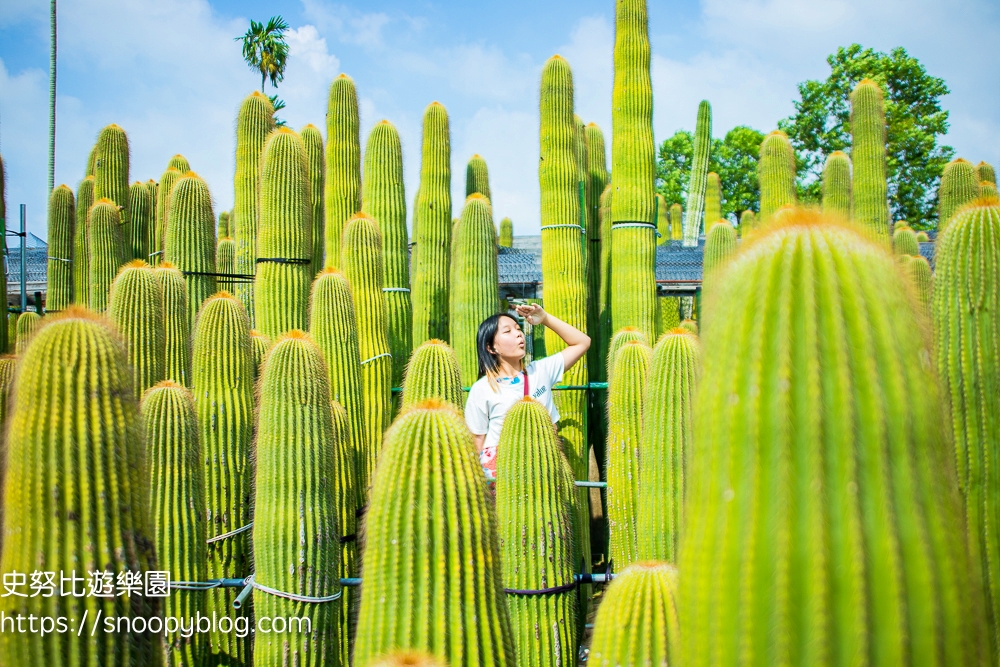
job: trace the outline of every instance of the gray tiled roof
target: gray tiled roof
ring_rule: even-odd
[[[540,283],[542,279],[540,254],[525,249],[500,247],[498,256],[499,284],[508,284]]]
[[[932,242],[927,242],[925,243],[920,243],[920,254],[927,260],[931,267],[932,271],[935,269],[934,252],[935,244]]]

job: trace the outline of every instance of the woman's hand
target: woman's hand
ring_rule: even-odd
[[[529,322],[533,326],[538,326],[543,324],[547,316],[542,306],[538,304],[525,304],[515,306],[515,310],[517,314]]]

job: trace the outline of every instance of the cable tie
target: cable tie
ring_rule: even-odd
[[[180,581],[178,582],[170,581],[170,588],[180,590],[203,591],[211,590],[222,586],[222,579],[205,582],[192,582]]]
[[[233,280],[227,282],[238,282],[242,281],[251,282],[255,279],[255,276],[250,274],[234,274],[222,273],[206,272],[182,270],[181,273],[186,276],[212,276],[222,278],[229,278]]]
[[[360,362],[360,365],[364,365],[377,359],[381,357],[392,357],[392,354],[388,352],[382,353]]]
[[[654,224],[646,222],[635,222],[629,221],[627,222],[618,222],[612,223],[612,230],[619,228],[630,227],[647,227],[651,228],[656,232],[656,227]]]
[[[252,521],[246,525],[239,528],[217,536],[207,539],[205,544],[211,544],[234,536],[252,529],[253,525]]]
[[[583,234],[585,231],[580,224],[555,224],[553,225],[544,225],[539,228],[542,230],[552,228],[576,228],[580,229]]]
[[[52,256],[48,256],[47,259],[50,260],[64,262],[68,263],[72,263],[72,260],[70,259],[61,258]]]
[[[161,255],[165,252],[163,250],[159,250],[149,254],[148,257],[153,257],[157,255]]]
[[[563,593],[575,589],[577,585],[575,581],[559,586],[548,588],[532,590],[528,589],[517,589],[503,588],[504,592],[508,594],[521,595],[539,595]]]
[[[256,263],[278,263],[302,265],[309,265],[312,263],[312,259],[293,258],[268,258],[260,257],[256,259]]]
[[[342,595],[342,590],[332,595],[315,597],[295,594],[284,592],[261,584],[255,580],[255,575],[251,575],[249,583],[254,589],[276,596],[298,602],[309,603],[321,603],[332,602],[340,599]]]

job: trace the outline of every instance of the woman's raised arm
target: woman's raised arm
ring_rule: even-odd
[[[566,343],[567,347],[561,351],[564,363],[564,371],[568,371],[589,349],[591,342],[590,337],[578,329],[548,313],[538,304],[517,305],[516,311],[519,315],[525,318],[534,326],[540,325],[548,327]]]

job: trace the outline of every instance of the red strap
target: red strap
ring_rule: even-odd
[[[524,380],[524,395],[526,398],[529,394],[528,375],[526,370],[522,371]]]

